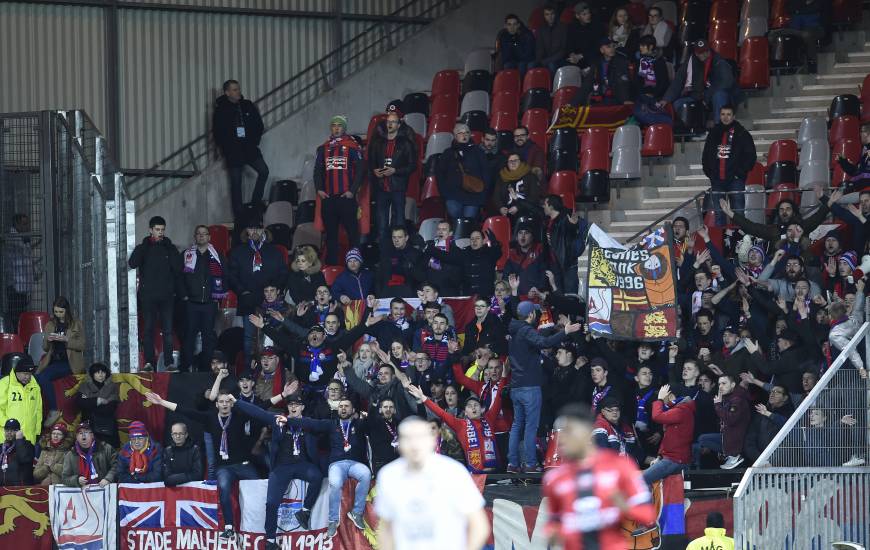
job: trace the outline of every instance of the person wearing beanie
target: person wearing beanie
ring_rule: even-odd
[[[67,452],[63,460],[62,485],[73,487],[85,487],[98,484],[101,488],[116,481],[116,452],[106,443],[96,440],[89,422],[81,422],[76,429],[75,441],[72,448]]]
[[[62,483],[63,462],[66,454],[72,446],[72,437],[69,433],[66,424],[60,422],[53,425],[48,433],[44,434],[40,441],[41,451],[34,467],[33,474],[35,483],[45,486]]]
[[[115,414],[117,408],[120,402],[119,385],[111,380],[111,374],[108,367],[102,363],[95,363],[90,366],[87,377],[83,379],[77,390],[76,399],[76,404],[82,412],[82,418],[89,422],[95,437],[116,449],[120,447],[120,442]]]
[[[7,376],[0,378],[0,423],[4,423],[9,419],[16,419],[20,424],[20,429],[28,441],[35,445],[43,427],[43,402],[40,388],[34,375],[35,367],[33,360],[29,355],[14,351],[3,356],[3,372],[9,372]]]
[[[162,481],[162,447],[151,438],[143,422],[139,421],[132,421],[128,428],[129,440],[119,452],[117,465],[118,475],[118,481],[122,483],[146,483]]]
[[[213,136],[225,160],[230,182],[231,205],[236,225],[240,226],[243,222],[242,174],[246,164],[256,171],[257,177],[250,203],[258,205],[262,203],[265,186],[269,175],[269,170],[258,147],[265,129],[261,116],[256,106],[242,95],[239,82],[235,80],[227,80],[223,85],[223,93],[215,102],[213,118]]]
[[[4,438],[0,450],[0,487],[33,485],[33,467],[34,445],[26,439],[21,429],[21,424],[14,418],[10,418],[4,422]]]
[[[376,205],[376,218],[380,240],[384,242],[390,238],[390,227],[405,226],[405,197],[410,177],[416,171],[418,162],[417,139],[415,132],[403,122],[403,115],[400,109],[394,105],[390,105],[386,114],[386,119],[378,123],[367,148],[367,159],[369,175],[373,177]]]
[[[374,276],[371,271],[363,266],[363,259],[359,248],[351,248],[345,256],[345,262],[346,268],[337,276],[330,289],[333,299],[345,305],[355,300],[365,300],[367,296],[373,293],[374,287]]]
[[[705,40],[699,40],[694,45],[692,55],[677,69],[673,80],[663,98],[666,101],[672,103],[674,112],[678,112],[683,104],[694,102],[702,102],[712,106],[712,117],[720,117],[722,108],[733,103],[739,99],[735,72],[730,62],[711,50]]]
[[[734,539],[730,537],[726,536],[726,530],[723,515],[719,512],[708,512],[706,520],[706,527],[704,530],[704,536],[692,540],[686,548],[686,550],[704,550],[708,549],[727,550],[734,550],[735,546]]]
[[[339,224],[345,228],[351,247],[359,245],[359,231],[357,217],[358,205],[356,195],[365,174],[362,150],[359,143],[351,136],[347,134],[347,118],[342,115],[335,115],[330,121],[330,136],[322,145],[317,148],[314,169],[314,183],[321,201],[322,222],[326,230],[326,264],[337,265],[338,259],[338,242]]]
[[[138,270],[139,290],[138,289],[139,310],[142,314],[143,324],[142,344],[145,362],[143,370],[147,372],[153,371],[156,365],[156,351],[154,339],[158,321],[160,324],[163,341],[164,364],[167,371],[176,371],[177,367],[172,360],[173,344],[173,317],[175,297],[184,295],[181,276],[182,270],[182,259],[178,250],[169,238],[165,236],[166,222],[162,216],[153,216],[149,222],[149,233],[133,251],[128,261],[129,268]]]
[[[736,119],[734,106],[728,103],[720,105],[718,112],[719,122],[715,124],[708,134],[702,155],[702,164],[705,175],[710,179],[712,189],[711,206],[716,213],[717,225],[725,225],[726,220],[719,204],[719,198],[728,198],[733,211],[742,214],[745,206],[745,181],[748,174],[753,168],[757,158],[755,145],[752,136]],[[722,195],[723,192],[732,192],[727,195]]]

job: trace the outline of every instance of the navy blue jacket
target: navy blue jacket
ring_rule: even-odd
[[[343,450],[344,440],[340,419],[330,419],[320,420],[309,418],[290,418],[287,425],[293,427],[300,427],[305,430],[328,434],[330,444],[329,463],[345,460],[352,460],[364,464],[368,464],[366,453],[367,444],[361,419],[350,419],[351,425],[349,439],[351,447],[347,452]]]
[[[544,349],[555,347],[567,338],[567,334],[563,330],[547,337],[540,335],[537,330],[524,320],[512,319],[508,328],[511,338],[509,344],[509,356],[511,371],[511,388],[530,387],[542,387],[544,383],[543,367],[540,351]]]
[[[278,464],[278,459],[277,454],[280,448],[281,440],[290,423],[280,430],[275,423],[275,419],[278,415],[264,410],[254,405],[244,401],[237,400],[234,407],[238,407],[240,411],[253,419],[271,427],[272,439],[270,447],[270,464],[274,465]],[[305,452],[308,461],[318,467],[323,475],[326,475],[326,466],[324,461],[318,452],[318,436],[312,431],[303,427],[304,432]]]
[[[367,269],[361,268],[357,274],[352,273],[348,268],[337,276],[331,288],[332,295],[335,300],[338,300],[343,294],[352,300],[365,300],[366,296],[373,293],[374,283],[374,275]]]
[[[497,38],[498,46],[502,64],[503,66],[512,65],[519,63],[527,63],[535,60],[536,52],[536,43],[534,34],[525,26],[521,25],[516,34],[512,35],[505,30],[500,31]]]
[[[468,206],[484,206],[491,195],[492,189],[491,175],[486,158],[481,150],[473,141],[463,144],[454,141],[451,147],[443,152],[437,160],[435,170],[436,178],[440,193],[444,200],[454,200]],[[485,187],[483,193],[470,193],[462,190],[462,170],[466,174],[480,178],[484,181]],[[460,172],[460,162],[462,167]]]

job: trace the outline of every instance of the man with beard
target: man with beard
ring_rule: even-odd
[[[368,437],[371,455],[371,462],[373,474],[377,476],[380,469],[398,457],[398,425],[401,420],[396,414],[396,406],[391,398],[382,398],[379,403],[378,414],[370,414],[360,422],[360,428]]]
[[[208,381],[196,399],[196,408],[200,410],[207,410],[211,408],[220,391],[232,392],[237,390],[238,384],[236,377],[230,373],[226,355],[220,350],[215,349],[212,353],[211,362],[211,374]]]
[[[773,259],[761,273],[755,283],[765,287],[775,295],[775,297],[784,299],[788,302],[793,302],[795,298],[795,284],[798,280],[807,279],[804,260],[799,256],[790,256],[785,259],[785,279],[772,279],[771,277],[776,266],[786,254],[783,250],[778,250],[774,255]],[[814,281],[810,280],[810,296],[816,296],[821,294],[821,290],[818,285]]]
[[[377,380],[375,384],[371,384],[357,377],[352,369],[346,369],[339,363],[338,368],[339,374],[345,377],[348,387],[369,403],[369,415],[376,415],[380,409],[380,404],[385,398],[393,402],[393,412],[401,419],[414,413],[416,409],[416,401],[409,395],[396,375],[394,367],[389,364],[382,364],[377,370]]]
[[[454,431],[465,453],[468,467],[472,473],[483,473],[496,471],[501,464],[492,425],[497,419],[498,413],[501,408],[501,391],[496,397],[489,409],[484,414],[479,397],[473,396],[466,399],[464,410],[465,418],[461,419],[446,412],[422,392],[421,388],[414,386],[409,386],[408,390],[416,399],[437,416]]]
[[[219,536],[223,545],[236,538],[236,533],[232,524],[233,512],[231,494],[234,485],[237,481],[260,478],[252,462],[251,446],[247,444],[248,438],[243,429],[248,419],[245,415],[232,412],[236,401],[231,393],[222,390],[215,403],[216,412],[204,412],[187,408],[166,400],[154,392],[148,392],[145,396],[150,403],[166,408],[201,424],[205,433],[210,434],[212,447],[216,462],[216,476],[219,493],[219,501],[225,525]]]
[[[291,424],[290,420],[299,421],[306,406],[299,395],[292,395],[287,400],[287,416],[267,412],[246,402],[238,401],[234,403],[239,411],[260,423],[272,427],[272,442],[270,450],[272,468],[268,477],[265,522],[266,550],[276,550],[281,547],[276,541],[278,509],[284,494],[292,480],[297,479],[308,483],[302,507],[293,514],[302,530],[308,530],[311,512],[319,495],[324,473],[318,452],[317,437],[315,431]]]
[[[352,510],[346,515],[359,530],[364,529],[363,513],[371,479],[371,472],[366,463],[366,444],[360,420],[353,418],[355,411],[353,403],[345,397],[339,404],[337,420],[316,420],[308,418],[283,418],[279,416],[276,420],[279,426],[286,426],[291,429],[295,428],[328,434],[330,446],[328,474],[329,486],[329,504],[327,537],[331,538],[336,535],[339,522],[342,491],[345,482],[348,477],[358,480],[354,493],[354,502]]]
[[[794,411],[794,407],[791,402],[787,388],[782,385],[768,385],[769,389],[767,404],[760,403],[755,405],[755,413],[752,417],[746,436],[743,453],[749,463],[753,463],[767,447]],[[751,374],[745,373],[740,377],[752,384],[755,380]]]
[[[725,218],[719,205],[719,199],[723,197],[723,193],[728,193],[733,211],[743,215],[745,201],[745,179],[756,163],[756,149],[751,135],[735,118],[734,105],[726,104],[719,109],[719,122],[708,132],[702,156],[702,164],[704,172],[711,182],[711,205],[715,213],[717,225],[725,225]]]
[[[446,366],[448,355],[458,350],[458,342],[453,339],[452,331],[448,331],[448,318],[442,313],[438,313],[433,318],[432,322],[431,333],[427,333],[420,342],[414,341],[414,352],[422,351],[427,354],[436,368]],[[457,349],[451,350],[451,346],[455,346]]]
[[[825,220],[829,211],[829,205],[834,204],[842,197],[842,192],[839,188],[832,191],[830,197],[824,194],[821,188],[816,188],[816,195],[820,204],[817,210],[809,218],[803,218],[794,202],[789,199],[784,199],[777,204],[775,223],[771,224],[756,223],[749,220],[741,214],[733,211],[728,200],[720,199],[719,204],[723,213],[730,219],[730,223],[738,225],[744,232],[761,238],[769,242],[777,242],[786,232],[787,225],[793,221],[798,222],[804,230],[804,234],[809,234]]]
[[[389,313],[385,318],[371,327],[370,333],[378,342],[385,342],[400,341],[405,348],[410,348],[414,338],[414,323],[413,319],[406,315],[406,304],[402,298],[392,298],[390,302]],[[372,311],[376,305],[376,300],[368,304]]]
[[[737,376],[741,373],[745,373],[750,371],[752,362],[749,354],[740,336],[740,327],[733,324],[724,327],[722,338],[724,344],[722,348],[713,351],[710,359],[711,363],[708,367],[715,373],[719,374],[723,373]]]

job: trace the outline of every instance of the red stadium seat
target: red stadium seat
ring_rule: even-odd
[[[8,353],[17,352],[24,353],[24,348],[21,338],[16,334],[0,333],[0,357]]]
[[[502,111],[511,112],[511,111],[519,113],[519,94],[513,91],[508,90],[504,90],[493,95],[491,106],[491,112]]]
[[[835,118],[831,123],[829,134],[829,142],[832,143],[847,139],[859,139],[859,131],[860,123],[858,118],[854,116],[848,115]]]
[[[423,199],[418,211],[418,218],[422,220],[433,218],[446,218],[446,211],[443,200],[438,196],[427,199]]]
[[[552,109],[555,114],[561,106],[569,103],[573,100],[579,89],[577,86],[566,86],[558,89],[553,95],[553,102]]]
[[[623,6],[628,12],[630,18],[634,26],[643,26],[648,22],[647,10],[643,2],[628,2]]]
[[[757,162],[753,168],[747,176],[746,185],[759,185],[763,187],[765,186],[766,176],[766,167],[759,162]]]
[[[769,215],[774,210],[781,201],[788,199],[792,201],[796,206],[800,206],[801,193],[796,184],[790,183],[783,183],[776,186],[772,192],[767,195],[767,210]]]
[[[519,70],[515,69],[504,69],[496,73],[493,83],[492,93],[495,95],[503,91],[509,91],[519,96],[521,83]]]
[[[484,134],[482,131],[473,130],[471,133],[471,139],[474,143],[479,145],[482,141]]]
[[[50,319],[49,312],[26,311],[20,314],[18,322],[17,333],[23,343],[29,343],[32,334],[37,333],[44,332],[44,328]]]
[[[712,27],[716,23],[721,23],[728,22],[736,25],[739,18],[739,6],[740,2],[737,0],[714,0],[710,10],[710,17],[709,22]]]
[[[274,244],[275,247],[279,252],[282,256],[285,264],[289,264],[289,252],[287,248],[283,245],[278,244]]]
[[[672,156],[674,153],[674,148],[673,127],[668,124],[655,124],[648,126],[645,130],[643,143],[641,151],[642,156]]]
[[[787,0],[771,0],[769,10],[769,21],[768,26],[769,30],[786,28],[790,20],[790,16],[787,12]]]
[[[536,31],[545,24],[544,13],[543,6],[536,6],[533,10],[529,15],[527,25],[532,31]]]
[[[552,76],[547,68],[532,68],[527,71],[523,80],[522,93],[524,93],[530,89],[539,88],[547,89],[549,91],[551,90],[552,80]]]
[[[862,2],[851,0],[832,0],[831,17],[831,22],[835,25],[850,25],[861,20],[862,14]]]
[[[548,193],[560,196],[565,207],[573,211],[575,203],[575,199],[577,192],[577,173],[570,171],[560,171],[553,174],[550,179]]]
[[[497,262],[496,266],[498,270],[502,270],[508,258],[510,246],[511,234],[511,226],[510,219],[505,216],[493,216],[486,219],[481,227],[485,236],[488,229],[494,233],[501,246],[501,255]]]
[[[594,127],[592,128],[587,128],[582,134],[580,148],[582,150],[604,150],[608,157],[610,153],[611,133],[605,128]]]
[[[738,56],[737,42],[735,37],[716,36],[709,38],[709,42],[710,48],[721,56],[722,58],[736,61]]]
[[[238,307],[238,303],[237,296],[233,291],[228,291],[226,297],[222,300],[220,305],[221,309],[236,308]]]
[[[324,276],[327,286],[332,286],[339,274],[340,274],[345,270],[345,266],[325,266],[320,270]]]
[[[209,225],[210,242],[218,252],[226,256],[230,249],[230,233],[228,228],[223,225]]]
[[[837,187],[849,179],[849,175],[842,170],[837,159],[841,155],[853,164],[857,164],[861,158],[862,146],[859,140],[855,139],[844,139],[834,143],[832,150],[831,163],[833,170],[831,185]]]
[[[440,114],[436,115],[432,115],[429,120],[428,138],[429,137],[436,133],[452,133],[457,119],[455,115],[447,114]]]
[[[371,116],[366,135],[366,144],[370,143],[373,134],[377,126],[382,120],[386,120],[386,115],[382,113]]]
[[[798,152],[797,143],[793,140],[777,140],[770,145],[767,157],[767,167],[771,166],[774,162],[785,161],[791,162],[797,165],[798,159]]]
[[[435,97],[432,102],[430,117],[430,125],[431,123],[431,118],[437,115],[446,115],[451,116],[454,120],[458,117],[460,104],[459,101],[459,94],[442,94]]]
[[[440,193],[438,187],[437,182],[435,177],[430,175],[426,179],[424,183],[422,192],[421,196],[421,200],[424,201],[434,198],[440,198]]]
[[[569,2],[567,7],[562,11],[560,18],[560,22],[566,24],[570,24],[575,18],[575,14],[574,10],[572,6],[573,2]]]
[[[770,84],[769,47],[767,37],[751,37],[745,39],[740,49],[739,62],[739,86],[743,89],[759,89],[768,88]]]
[[[545,134],[549,126],[549,113],[544,109],[531,109],[523,113],[521,123],[529,129],[530,133],[543,133]]]
[[[490,118],[490,123],[491,127],[498,131],[511,131],[517,127],[518,117],[517,109],[512,111],[494,111]]]
[[[452,95],[458,98],[460,94],[460,86],[461,82],[460,78],[459,71],[455,70],[441,70],[433,78],[432,84],[431,97],[434,102],[434,98],[443,95]]]

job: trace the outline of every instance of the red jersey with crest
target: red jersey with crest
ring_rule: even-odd
[[[634,462],[628,457],[623,457],[608,449],[597,450],[585,459],[564,464],[544,475],[543,496],[547,497],[549,512],[546,528],[548,536],[557,535],[562,540],[563,550],[619,550],[628,548],[628,542],[620,523],[627,518],[644,525],[653,524],[656,515],[649,490]],[[629,509],[625,514],[613,503],[613,495],[620,493]]]

